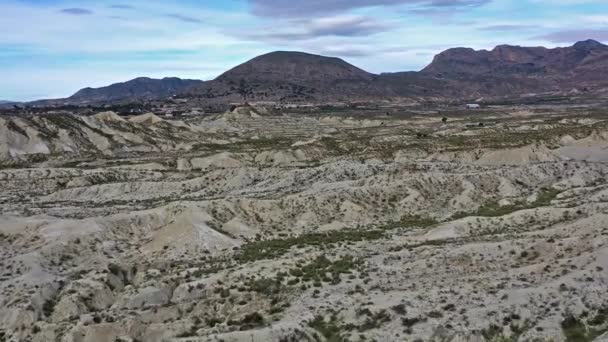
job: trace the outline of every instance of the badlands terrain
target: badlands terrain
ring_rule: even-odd
[[[27,116],[0,115],[0,341],[159,341],[608,341],[608,122],[603,105],[538,105],[496,106],[467,111],[456,107],[309,111],[242,106],[222,114],[171,120],[151,113],[127,118],[108,111],[89,116],[58,114]]]

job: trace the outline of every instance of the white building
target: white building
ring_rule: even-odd
[[[478,104],[466,104],[466,108],[469,109],[478,109],[482,107]]]

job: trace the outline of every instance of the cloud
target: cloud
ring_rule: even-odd
[[[455,18],[461,17],[464,12],[473,8],[482,6],[493,1],[494,0],[431,0],[427,1],[420,1],[414,6],[404,11],[408,14],[412,14],[420,16],[433,18],[437,22],[444,24],[457,24],[463,26],[469,26],[474,23],[470,21],[466,22],[457,22]]]
[[[594,25],[608,25],[608,15],[588,15],[580,18],[584,23]]]
[[[343,57],[374,57],[390,55],[400,55],[411,52],[419,48],[414,48],[398,46],[393,46],[381,47],[359,44],[347,44],[343,45],[337,44],[333,46],[325,46],[314,49],[323,55]]]
[[[369,50],[356,48],[357,47],[328,47],[330,48],[320,49],[317,51],[322,55],[328,56],[349,57],[366,57],[373,56]]]
[[[512,31],[519,31],[536,29],[540,28],[540,26],[534,25],[489,25],[491,26],[487,26],[478,28],[478,30],[483,31],[503,32]]]
[[[83,8],[66,8],[61,10],[61,13],[73,15],[89,15],[93,14],[93,11]]]
[[[277,16],[290,17],[304,17],[309,15],[333,13],[337,12],[346,11],[359,8],[385,6],[408,5],[414,5],[426,8],[456,8],[477,7],[491,2],[493,0],[310,0],[304,1],[282,0],[249,0],[252,6],[252,12],[256,15],[264,17],[273,17]]]
[[[48,8],[24,4],[20,1],[10,6],[6,5],[0,0],[0,7],[3,11],[3,18],[0,22],[0,45],[14,44],[32,46],[48,57],[35,63],[48,62],[56,63],[62,58],[71,63],[75,60],[88,59],[101,54],[145,51],[163,49],[167,50],[184,49],[198,50],[202,49],[222,51],[226,47],[240,42],[229,35],[219,33],[220,20],[231,18],[229,12],[225,17],[212,12],[194,11],[185,13],[211,20],[207,25],[172,25],[173,18],[168,18],[165,13],[172,13],[169,8],[157,8],[137,16],[125,16],[129,20],[114,20],[108,25],[110,19],[104,14],[121,16],[125,13],[106,13],[99,10],[99,15],[68,15],[58,10],[49,12]],[[38,25],[30,25],[23,29],[17,29],[22,22],[34,22]],[[8,67],[14,65],[0,63],[0,75]],[[16,59],[13,63],[21,63],[23,59]],[[0,58],[6,54],[0,53]],[[86,25],[82,24],[86,19]],[[4,51],[0,46],[0,51]]]
[[[311,21],[309,28],[309,33],[314,36],[325,36],[329,35],[338,36],[366,36],[387,30],[391,26],[379,22],[371,17],[355,16],[338,16],[336,17],[327,17]]]
[[[282,41],[305,40],[331,36],[338,37],[359,37],[368,36],[391,29],[391,25],[380,22],[370,17],[350,15],[342,15],[340,16],[326,17],[310,20],[300,20],[298,19],[288,20],[280,24],[284,29],[278,32],[270,27],[262,29],[256,29],[255,31],[264,33],[252,33],[239,31],[235,34],[250,39],[264,41]]]
[[[417,45],[404,47],[400,45],[374,46],[376,45],[363,43],[349,44],[346,42],[335,42],[332,44],[324,44],[312,43],[307,46],[307,50],[313,51],[322,55],[349,58],[371,57],[369,58],[376,61],[384,57],[394,57],[398,59],[401,56],[425,56],[434,55],[436,52],[446,50],[449,46],[441,45]]]
[[[134,9],[134,7],[130,5],[124,4],[112,4],[114,5],[110,5],[109,8],[116,9],[122,9],[129,10]]]
[[[546,34],[533,37],[533,39],[538,39],[548,41],[554,43],[572,43],[589,39],[594,39],[600,41],[608,41],[608,27],[603,29],[589,29],[567,30],[558,31]]]
[[[493,0],[432,0],[425,5],[428,7],[474,7],[481,6],[488,3]]]
[[[167,14],[167,18],[168,17],[184,22],[189,23],[195,23],[199,24],[203,23],[203,21],[197,18],[192,17],[183,15],[181,14]]]
[[[444,8],[438,8],[416,8],[408,10],[407,13],[409,13],[421,16],[438,18],[442,18],[444,19],[453,17],[456,13],[456,11]]]

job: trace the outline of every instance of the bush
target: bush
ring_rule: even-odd
[[[43,305],[42,310],[44,314],[46,317],[50,317],[54,311],[54,308],[56,304],[54,300],[50,299],[46,301],[45,301]]]

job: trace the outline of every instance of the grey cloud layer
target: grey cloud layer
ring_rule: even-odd
[[[93,14],[93,11],[83,8],[66,8],[61,10],[61,12],[65,14],[76,15],[89,15]]]
[[[540,39],[549,41],[555,43],[570,43],[583,40],[590,39],[594,39],[600,41],[608,41],[608,28],[603,28],[601,29],[590,29],[568,30],[559,31],[546,34],[534,37],[534,39]]]
[[[169,13],[165,15],[166,17],[181,21],[187,23],[191,23],[200,24],[204,22],[197,18],[176,13]],[[95,13],[92,10],[84,8],[66,8],[59,11],[62,13],[72,15],[91,15]],[[135,8],[129,5],[121,4],[115,4],[107,7],[114,9],[123,10],[130,10]],[[113,15],[109,18],[116,19],[127,19],[123,16]]]
[[[483,5],[487,3],[491,2],[491,0],[433,0],[426,3],[427,7],[474,7]],[[414,1],[409,1],[412,2]],[[422,2],[424,1],[419,1]]]
[[[283,0],[250,0],[253,9],[253,13],[260,16],[283,16],[298,17],[315,14],[344,11],[357,8],[376,6],[386,6],[407,4],[420,6],[428,8],[445,7],[470,7],[479,6],[490,2],[493,0],[309,0],[305,1]]]
[[[115,5],[111,5],[108,7],[115,9],[134,9],[134,7],[130,5],[122,4],[113,4]]]
[[[192,17],[180,14],[172,13],[171,14],[167,14],[167,17],[175,19],[183,22],[190,23],[195,23],[199,24],[204,22],[203,21],[197,18]]]
[[[479,30],[484,31],[502,32],[513,31],[517,31],[530,30],[537,29],[541,28],[541,26],[531,25],[489,25],[491,26],[487,26],[479,28]]]
[[[316,19],[308,21],[302,20],[288,20],[274,24],[284,27],[280,30],[266,29],[254,30],[260,33],[256,33],[240,32],[246,37],[252,39],[266,41],[281,41],[304,40],[330,36],[341,37],[359,37],[368,36],[388,30],[393,26],[378,21],[370,17],[356,16],[336,16]]]
[[[187,23],[193,23],[200,24],[204,22],[197,18],[177,13],[169,13],[164,16]],[[59,11],[65,14],[76,15],[91,15],[95,13],[92,10],[84,8],[66,8]],[[113,4],[108,6],[108,8],[119,10],[132,10],[136,8],[132,6],[125,4]],[[126,19],[124,16],[113,15],[108,17],[115,19]]]

